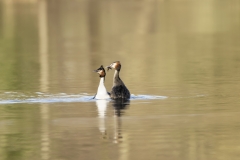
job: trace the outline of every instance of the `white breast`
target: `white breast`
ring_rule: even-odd
[[[98,89],[97,94],[95,98],[98,99],[109,99],[110,97],[108,94],[104,84],[104,77],[102,77],[101,76],[99,85]]]

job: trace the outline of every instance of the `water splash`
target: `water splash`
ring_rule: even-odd
[[[41,92],[29,93],[30,94],[25,93],[9,92],[3,92],[5,93],[0,93],[0,104],[5,104],[24,103],[59,103],[82,102],[89,102],[94,101],[93,98],[93,96],[85,94],[65,94],[67,93],[50,94]]]
[[[169,98],[167,96],[163,96],[153,95],[136,95],[132,94],[131,96],[131,100],[147,100],[160,99],[164,99]]]
[[[94,96],[86,93],[74,94],[60,93],[56,94],[52,94],[40,92],[30,93],[7,92],[6,92],[2,93],[0,93],[0,104],[10,104],[29,103],[63,103],[82,102],[95,102],[95,99],[93,99]],[[166,96],[146,95],[136,95],[132,94],[130,100],[144,100],[159,99],[163,99],[167,98]]]

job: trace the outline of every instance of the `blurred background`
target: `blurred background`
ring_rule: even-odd
[[[228,75],[229,81],[232,76],[239,75],[239,68],[233,66],[239,66],[240,22],[240,4],[237,0],[219,1],[214,0],[199,2],[195,1],[177,0],[166,1],[162,0],[121,1],[111,0],[73,0],[69,1],[61,0],[1,0],[0,7],[0,16],[1,20],[0,27],[0,70],[1,74],[0,85],[1,90],[12,90],[68,92],[80,93],[78,92],[94,93],[99,79],[92,71],[102,64],[105,66],[117,60],[121,60],[122,66],[121,77],[130,86],[132,91],[138,93],[147,93],[151,91],[154,94],[159,91],[156,87],[162,87],[168,91],[163,90],[160,94],[167,95],[172,84],[181,83],[186,92],[190,86],[184,86],[186,81],[192,81],[209,85],[215,81],[223,75]],[[113,72],[107,73],[106,87],[111,88]]]
[[[240,0],[206,0],[200,1],[182,0],[54,0],[0,0],[0,85],[1,101],[5,96],[16,98],[21,94],[35,96],[36,92],[52,94],[80,94],[95,95],[99,81],[98,75],[92,71],[102,65],[106,66],[117,60],[121,61],[122,67],[120,76],[131,92],[136,95],[141,94],[167,96],[166,100],[131,102],[130,107],[118,118],[114,120],[114,124],[108,127],[122,136],[122,142],[118,145],[113,145],[112,140],[103,140],[99,138],[98,123],[98,114],[95,103],[39,104],[5,104],[0,106],[0,160],[5,159],[62,159],[176,159],[191,160],[198,159],[233,160],[239,158],[240,148],[239,134],[240,58]],[[111,117],[115,115],[113,106],[104,112],[107,124],[112,124]],[[107,89],[111,90],[113,71],[108,71],[105,84]]]

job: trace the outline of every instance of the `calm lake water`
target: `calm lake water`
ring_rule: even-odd
[[[213,0],[205,1],[177,0],[144,0],[140,1],[92,0],[0,0],[0,136],[0,160],[136,160],[239,160],[240,152],[240,2],[236,0]],[[98,101],[90,99],[96,93],[99,82],[99,76],[92,71],[102,65],[106,66],[117,60],[121,61],[122,65],[120,76],[132,94],[132,98],[127,102],[117,103],[113,101]],[[113,71],[107,72],[105,86],[109,91],[112,86]]]

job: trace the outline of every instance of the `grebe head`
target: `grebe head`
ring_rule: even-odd
[[[106,75],[105,69],[104,68],[102,64],[100,67],[101,68],[99,68],[96,70],[93,71],[96,72],[99,74],[99,77],[105,77]]]
[[[112,69],[114,69],[120,71],[121,67],[121,65],[120,61],[115,61],[117,62],[114,62],[108,66],[107,65],[107,70]]]

